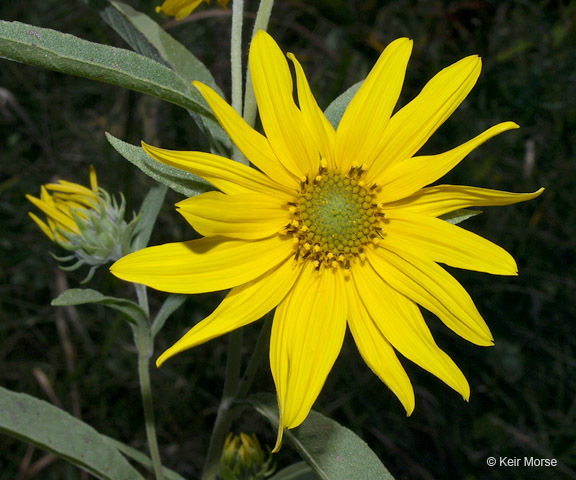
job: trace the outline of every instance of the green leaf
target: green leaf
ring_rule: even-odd
[[[139,214],[137,231],[132,246],[132,251],[137,251],[147,246],[165,197],[167,186],[165,185],[154,185],[147,194],[142,204]]]
[[[108,7],[101,11],[101,15],[112,28],[133,48],[141,54],[158,62],[166,65],[177,72],[181,77],[190,83],[196,80],[208,85],[221,95],[221,91],[207,67],[189,50],[169,34],[156,22],[146,15],[121,2],[111,1]]]
[[[318,478],[312,469],[304,462],[300,462],[289,466],[283,469],[268,479],[269,480],[316,480]]]
[[[144,480],[142,476],[131,466],[123,456],[102,437],[98,432],[88,425],[64,411],[46,402],[25,394],[13,392],[0,387],[0,432],[30,443],[38,447],[62,457],[71,463],[85,470],[98,478],[106,480]]]
[[[224,96],[207,67],[185,47],[170,35],[156,22],[146,15],[121,2],[112,1],[99,12],[104,20],[134,49],[143,55],[169,67],[177,73],[183,81],[190,85],[195,79],[209,86],[222,96]],[[202,128],[208,130],[211,137],[227,149],[231,149],[231,141],[218,122],[209,117],[196,115],[191,112],[194,119]],[[209,110],[208,106],[203,100],[203,104]]]
[[[166,185],[175,191],[188,197],[192,197],[210,190],[214,190],[214,187],[203,179],[183,170],[163,164],[155,160],[151,157],[140,147],[134,146],[115,137],[106,132],[107,139],[118,152],[125,158],[143,171],[147,175],[160,182]]]
[[[140,306],[134,302],[126,299],[106,296],[96,290],[90,289],[68,289],[62,293],[50,303],[54,306],[65,306],[78,305],[90,303],[101,304],[122,312],[137,324],[146,324],[147,316]]]
[[[153,471],[153,465],[151,459],[147,456],[139,451],[121,442],[105,435],[101,435],[104,441],[118,450],[126,456],[136,461],[151,471]],[[177,473],[165,467],[162,467],[162,471],[166,480],[186,480]]]
[[[392,476],[367,444],[354,433],[336,422],[312,410],[306,420],[300,427],[290,430],[285,430],[284,437],[316,473],[319,478],[325,480],[361,480],[368,479],[393,480]],[[272,426],[277,427],[279,422],[276,397],[269,394],[257,394],[246,399],[258,412],[270,422]]]
[[[9,22],[0,20],[0,56],[12,60],[44,68],[112,84],[147,94],[181,106],[198,114],[214,118],[198,91],[167,66],[131,51],[87,41],[71,35],[18,22]]]
[[[179,308],[188,297],[188,295],[170,294],[166,299],[162,305],[155,318],[152,325],[152,337],[154,338],[161,329],[171,314]]]
[[[483,212],[479,210],[465,209],[458,209],[460,210],[453,211],[440,216],[439,218],[453,224],[458,224],[474,216],[478,215]]]
[[[345,111],[353,97],[361,86],[364,81],[360,81],[350,87],[333,101],[331,103],[326,109],[324,113],[334,128],[336,129]]]

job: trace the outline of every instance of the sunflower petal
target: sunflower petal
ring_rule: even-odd
[[[307,129],[314,138],[321,156],[325,158],[330,168],[335,168],[334,157],[335,130],[319,107],[314,96],[311,91],[308,81],[301,65],[292,53],[288,53],[288,57],[293,63],[296,71],[298,100],[300,108],[303,114],[303,118]]]
[[[438,316],[446,326],[465,339],[477,345],[488,346],[493,345],[493,338],[488,327],[465,289],[447,272],[443,268],[431,261],[421,261],[404,252],[400,253],[387,250],[383,248],[376,248],[368,258],[372,266],[380,276],[386,279],[390,286],[411,300]]]
[[[422,189],[410,196],[386,205],[386,210],[399,208],[403,210],[435,217],[460,209],[483,206],[502,206],[527,201],[537,197],[543,193],[544,187],[532,193],[515,193],[468,186],[446,185],[440,185]]]
[[[263,31],[258,31],[252,41],[249,56],[250,71],[261,120],[269,142],[278,159],[283,163],[288,170],[296,173],[299,178],[314,173],[319,167],[319,153],[305,128],[301,112],[294,103],[292,77],[285,56],[270,35]]]
[[[367,172],[367,181],[375,181],[390,164],[410,158],[416,153],[464,100],[477,81],[481,68],[481,59],[476,56],[469,56],[442,70],[429,81],[417,97],[396,113],[392,117],[383,135],[383,148]]]
[[[469,400],[470,388],[464,375],[448,355],[437,346],[416,304],[389,286],[374,270],[367,261],[354,269],[352,274],[354,281],[368,312],[382,334],[402,355],[437,377],[462,395],[464,399]]]
[[[53,220],[63,227],[75,233],[79,233],[78,226],[71,216],[64,213],[57,206],[50,197],[49,194],[42,195],[42,200],[27,194],[26,197],[29,201],[47,215],[48,218]],[[43,193],[47,193],[43,186],[42,188]]]
[[[409,251],[416,257],[428,259],[454,267],[499,275],[517,275],[517,266],[512,256],[502,248],[486,239],[460,227],[440,219],[402,210],[393,210],[386,213],[385,241],[387,249],[394,250]]]
[[[175,151],[152,146],[142,142],[142,146],[146,153],[159,162],[190,172],[203,178],[225,193],[231,194],[257,192],[267,194],[285,195],[288,200],[293,194],[291,190],[274,181],[255,169],[223,157],[203,152],[187,151]]]
[[[146,248],[125,256],[112,265],[110,270],[116,276],[127,281],[143,284],[162,291],[188,294],[224,290],[250,281],[287,260],[293,251],[291,242],[283,240],[277,236],[262,240],[249,242],[218,237],[205,238],[184,242],[172,243]]]
[[[226,195],[219,192],[209,192],[181,201],[176,205],[181,213],[197,232],[204,236],[222,236],[234,238],[251,240],[265,238],[277,233],[290,222],[290,215],[287,208],[287,204],[278,198],[258,193],[244,193],[232,195]]]
[[[349,308],[348,324],[357,346],[365,362],[376,375],[388,386],[401,402],[409,415],[413,412],[415,405],[414,391],[410,380],[392,347],[380,331],[368,313],[355,288],[350,289],[348,298]]]
[[[382,187],[377,200],[383,203],[391,202],[411,195],[423,187],[436,181],[452,169],[473,150],[492,137],[507,130],[518,128],[518,125],[513,122],[504,122],[492,127],[476,137],[450,151],[435,155],[414,157],[401,162],[394,163],[382,173],[377,181]]]
[[[405,37],[391,43],[383,52],[375,65],[350,103],[343,115],[337,130],[336,141],[336,162],[341,171],[348,171],[353,162],[371,164],[376,156],[382,148],[384,135],[393,110],[398,100],[403,83],[408,62],[412,49],[413,42]]]
[[[55,241],[55,237],[52,231],[49,226],[33,213],[32,212],[28,212],[28,214],[32,219],[39,227],[43,232],[46,235],[53,241]]]
[[[270,364],[278,395],[280,418],[279,433],[274,452],[279,449],[284,428],[295,428],[306,418],[324,383],[342,347],[346,327],[347,305],[344,281],[339,271],[327,269],[319,276],[311,263],[306,263],[293,289],[277,308],[272,328],[270,344]]]
[[[236,145],[251,162],[271,178],[288,188],[292,188],[298,185],[299,179],[281,164],[275,155],[269,143],[267,138],[249,126],[239,114],[211,88],[195,80],[192,84],[198,89],[214,113],[225,131]]]
[[[274,269],[267,272],[251,281],[233,288],[213,313],[196,325],[171,347],[164,352],[156,361],[158,367],[169,358],[183,351],[201,344],[259,319],[278,305],[292,287],[299,273],[299,269],[295,268],[292,262],[283,262]]]

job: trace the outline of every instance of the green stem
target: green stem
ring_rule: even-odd
[[[229,341],[228,356],[223,394],[219,407],[212,433],[201,480],[212,480],[216,479],[218,472],[219,464],[226,436],[229,432],[236,411],[232,407],[238,387],[240,374],[242,335],[241,330],[235,330],[229,334]]]
[[[247,69],[247,74],[243,118],[249,125],[253,127],[255,123],[257,108],[256,101],[252,85],[251,75],[249,69]],[[267,30],[268,25],[274,3],[274,0],[261,0],[258,10],[254,26],[252,37],[252,39],[258,30]]]
[[[138,351],[138,367],[145,421],[146,432],[150,455],[156,480],[163,480],[162,464],[160,456],[156,433],[151,385],[150,379],[149,368],[150,360],[152,349],[148,347],[147,351],[142,351],[139,346]]]
[[[134,340],[138,353],[138,370],[144,414],[147,440],[154,473],[156,480],[164,480],[161,461],[157,439],[153,403],[149,366],[153,351],[153,340],[149,323],[143,321],[133,325]],[[140,306],[146,313],[147,320],[149,318],[149,310],[147,294],[147,290],[145,286],[140,284],[134,284],[137,294],[138,301]]]
[[[232,5],[231,49],[230,51],[231,67],[231,106],[240,114],[242,114],[242,92],[243,88],[242,59],[242,36],[244,5],[244,0],[233,0]],[[248,161],[242,154],[236,146],[234,146],[233,155],[234,160],[238,161],[247,165]]]

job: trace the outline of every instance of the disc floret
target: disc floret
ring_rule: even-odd
[[[366,246],[376,243],[382,236],[382,221],[384,217],[381,206],[376,201],[377,184],[366,185],[362,178],[366,170],[365,166],[353,165],[347,173],[343,173],[336,169],[328,169],[325,162],[322,162],[317,175],[302,178],[299,194],[295,201],[289,203],[289,209],[292,217],[291,222],[286,226],[285,233],[293,235],[295,247],[295,261],[311,260],[318,271],[327,266],[334,268],[342,267],[346,273],[357,258],[364,262]]]

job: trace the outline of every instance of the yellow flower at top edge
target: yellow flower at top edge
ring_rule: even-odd
[[[210,0],[165,0],[162,5],[155,8],[157,13],[163,12],[166,15],[175,17],[177,21],[191,14],[202,2],[210,3]],[[230,0],[218,0],[218,2],[222,8],[226,8]]]
[[[450,329],[475,345],[492,346],[492,334],[466,291],[440,264],[499,275],[517,275],[516,262],[504,249],[477,235],[437,217],[470,206],[506,205],[533,199],[544,191],[518,194],[466,186],[446,185],[429,186],[451,170],[475,148],[498,133],[519,127],[513,122],[500,123],[459,146],[441,154],[420,156],[415,154],[466,97],[478,79],[482,63],[477,56],[468,56],[436,74],[416,98],[392,115],[400,93],[413,42],[405,37],[392,42],[384,51],[350,103],[335,131],[316,102],[299,61],[288,53],[296,72],[298,106],[294,101],[292,76],[286,58],[274,40],[265,32],[257,32],[250,49],[249,65],[265,136],[254,130],[210,87],[194,82],[229,136],[257,169],[209,153],[166,150],[144,144],[145,149],[155,160],[200,175],[219,189],[177,203],[180,214],[205,238],[147,248],[121,259],[111,267],[115,276],[168,292],[193,294],[232,288],[219,307],[159,357],[158,366],[171,356],[255,321],[275,309],[270,342],[270,364],[278,395],[280,422],[275,452],[280,446],[284,429],[299,426],[310,411],[340,351],[348,325],[365,363],[393,391],[410,415],[415,405],[414,389],[396,353],[426,369],[468,399],[471,390],[464,375],[447,354],[437,346],[418,306],[435,314]]]

